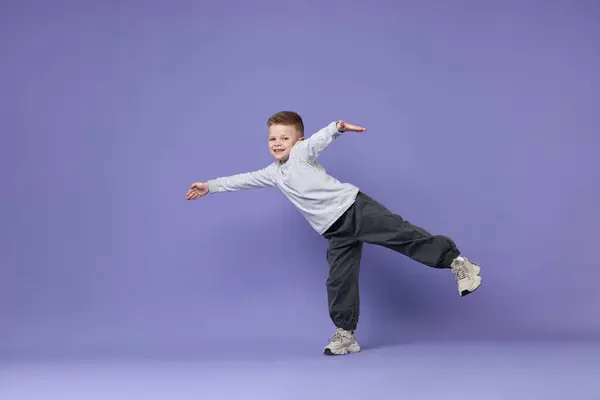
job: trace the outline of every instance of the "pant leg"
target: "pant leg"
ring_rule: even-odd
[[[327,258],[329,265],[329,276],[326,282],[329,310],[330,317],[336,327],[351,331],[356,329],[358,322],[360,310],[359,285],[359,278],[360,262],[363,244],[360,241],[349,239],[330,237],[327,252]]]
[[[357,214],[353,218],[356,222],[354,235],[362,242],[379,245],[393,250],[425,265],[435,268],[449,268],[453,260],[460,255],[460,251],[452,240],[448,236],[434,235],[420,227],[412,224],[405,220],[399,215],[393,213],[373,199],[360,192],[352,211]]]

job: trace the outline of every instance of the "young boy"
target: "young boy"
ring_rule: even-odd
[[[266,123],[269,129],[269,151],[276,160],[265,168],[254,171],[192,184],[186,196],[187,200],[195,200],[210,193],[215,193],[276,186],[298,209],[318,233],[328,240],[327,258],[329,265],[329,276],[326,283],[330,317],[337,329],[324,349],[325,355],[342,355],[361,351],[354,334],[359,318],[359,268],[363,243],[375,244],[389,248],[423,264],[434,268],[450,269],[455,273],[460,296],[464,296],[476,290],[481,284],[480,267],[461,256],[454,242],[448,237],[435,235],[406,221],[400,216],[393,213],[349,183],[343,183],[327,174],[325,170],[315,159],[344,132],[365,132],[364,128],[341,121],[333,122],[304,140],[304,126],[301,116],[294,112],[284,111],[271,116]]]

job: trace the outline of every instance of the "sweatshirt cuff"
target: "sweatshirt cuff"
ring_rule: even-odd
[[[209,188],[209,193],[217,193],[221,191],[220,188],[221,188],[218,182],[218,179],[213,179],[215,180],[211,180],[207,181]]]
[[[333,135],[338,136],[342,134],[343,132],[338,130],[337,127],[337,123],[341,121],[339,120],[335,120],[337,121],[333,121],[328,127],[328,131]]]

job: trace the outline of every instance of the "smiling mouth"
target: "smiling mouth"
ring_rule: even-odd
[[[285,151],[282,149],[275,149],[273,150],[275,153],[279,153]]]

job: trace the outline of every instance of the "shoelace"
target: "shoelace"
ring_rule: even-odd
[[[465,264],[465,261],[460,261],[452,268],[456,275],[456,280],[459,281],[463,279],[467,279],[469,271]]]
[[[468,270],[465,266],[462,266],[455,268],[454,271],[456,275],[456,279],[459,280],[466,279],[468,276]]]
[[[345,339],[351,339],[351,335],[349,332],[341,330],[342,329],[337,329],[335,333],[332,336],[330,340],[330,342],[337,341],[342,341]]]

